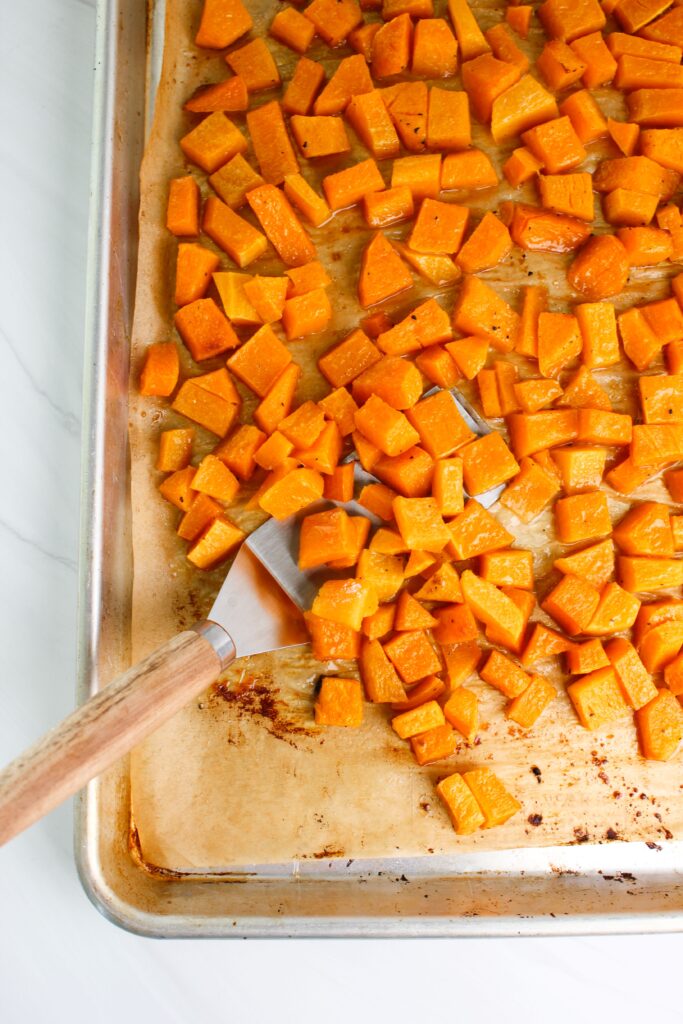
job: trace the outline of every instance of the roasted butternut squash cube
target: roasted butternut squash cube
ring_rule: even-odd
[[[279,520],[294,514],[321,498],[323,493],[324,486],[322,474],[310,469],[294,469],[268,487],[259,499],[259,505],[266,512]]]
[[[299,541],[299,568],[303,570],[314,568],[336,559],[346,558],[353,553],[353,538],[349,517],[344,509],[336,508],[306,516],[301,523]]]
[[[404,561],[401,556],[366,550],[361,552],[358,562],[356,573],[357,578],[368,581],[373,586],[379,601],[384,602],[393,599],[403,582],[403,575]]]
[[[186,157],[209,174],[214,172],[231,158],[247,149],[247,141],[235,124],[220,110],[210,114],[180,140],[180,145]]]
[[[519,473],[520,467],[500,433],[492,432],[464,446],[459,452],[463,462],[464,486],[470,495],[475,496],[508,481]]]
[[[473,833],[484,825],[485,820],[481,809],[471,790],[459,773],[455,773],[437,783],[436,790],[444,804],[454,829],[458,835],[465,835]]]
[[[458,573],[449,563],[445,562],[429,576],[424,584],[415,594],[420,600],[444,602],[461,602],[463,598]]]
[[[363,720],[363,702],[362,687],[359,680],[334,676],[327,676],[322,679],[318,696],[315,703],[315,721],[317,725],[352,727],[359,728]]]
[[[435,727],[415,736],[411,737],[410,741],[413,754],[417,762],[421,766],[439,761],[449,757],[458,750],[458,738],[451,725],[447,723]]]
[[[393,502],[393,510],[399,531],[409,549],[439,552],[450,542],[451,536],[434,499],[429,497],[408,498],[399,495]]]
[[[625,698],[629,705],[637,711],[657,696],[657,691],[651,676],[643,664],[636,650],[629,641],[621,637],[616,637],[606,645],[605,653],[615,673]]]
[[[207,454],[200,463],[195,474],[192,485],[194,490],[208,495],[224,503],[228,504],[232,502],[236,496],[240,486],[239,481],[227,466],[215,454]]]
[[[174,318],[175,326],[196,363],[213,357],[239,345],[239,340],[230,323],[213,300],[209,298],[201,298],[178,309]]]
[[[489,768],[482,767],[463,773],[462,777],[474,796],[484,816],[484,828],[490,828],[504,823],[521,809],[519,802],[509,793],[500,780]]]
[[[444,706],[444,714],[448,722],[470,742],[474,740],[479,725],[478,700],[475,692],[459,685],[451,694]]]
[[[540,623],[535,623],[530,637],[521,655],[521,663],[526,668],[534,665],[539,661],[567,652],[574,646],[566,637]]]
[[[401,739],[407,739],[425,732],[428,730],[445,724],[444,714],[440,706],[436,701],[432,700],[418,707],[395,716],[391,721],[392,728]]]
[[[630,709],[624,697],[614,670],[610,667],[590,673],[569,685],[567,691],[581,723],[588,730],[596,730],[609,723],[623,717],[629,713]]]
[[[394,667],[387,657],[378,639],[363,639],[361,647],[359,666],[367,698],[371,701],[377,703],[393,703],[405,700],[405,691],[400,679]],[[392,628],[390,622],[387,632]],[[363,628],[365,633],[366,627],[364,622]]]
[[[265,397],[284,369],[291,361],[291,354],[268,324],[264,324],[248,341],[244,342],[228,360],[228,369],[261,398]]]
[[[566,652],[566,659],[567,671],[574,675],[583,675],[610,665],[610,661],[600,640],[594,639],[580,644],[576,644]]]
[[[464,511],[449,522],[448,526],[451,536],[449,549],[456,560],[463,560],[508,546],[513,542],[514,538],[498,521],[494,516],[485,509],[473,498],[466,503]]]
[[[613,536],[619,548],[627,554],[634,555],[673,556],[675,552],[668,505],[651,501],[647,501],[629,511],[614,529]]]
[[[599,538],[611,533],[612,527],[606,496],[601,490],[587,493],[574,495],[557,501],[555,507],[555,523],[558,536],[562,543],[569,544],[584,540]]]
[[[683,737],[683,710],[677,698],[668,690],[662,687],[650,702],[636,711],[636,723],[643,756],[649,759],[664,761],[674,756]]]
[[[311,653],[316,660],[323,661],[338,659],[351,659],[358,658],[360,651],[360,634],[349,627],[320,618],[309,612],[305,612],[304,617],[311,640]]]
[[[549,705],[557,697],[557,692],[551,683],[543,676],[535,675],[526,689],[509,703],[506,709],[506,717],[526,730],[531,728]]]
[[[519,696],[531,684],[531,676],[527,673],[515,662],[511,658],[496,650],[492,650],[480,672],[481,678],[493,686],[510,699]]]
[[[452,690],[460,686],[476,671],[481,659],[483,652],[477,643],[472,641],[450,648],[446,648],[442,651],[447,679]]]
[[[475,619],[469,606],[463,603],[452,603],[433,610],[434,616],[437,620],[437,624],[433,629],[433,635],[436,642],[442,646],[456,644],[467,643],[478,640],[479,630]]]
[[[385,652],[399,673],[404,683],[409,684],[414,683],[426,676],[437,673],[441,670],[441,662],[424,631],[411,631],[396,635],[384,645]],[[416,733],[432,726],[428,724]],[[434,722],[430,724],[443,724],[440,722]]]
[[[437,675],[430,675],[411,687],[405,699],[391,703],[392,711],[401,712],[412,710],[430,701],[439,699],[446,692],[446,684]]]
[[[576,576],[565,575],[542,603],[543,610],[553,617],[568,634],[572,636],[585,631],[591,622],[600,602],[600,592],[586,580]]]
[[[437,621],[427,609],[423,607],[417,599],[411,595],[409,591],[403,590],[397,599],[394,623],[394,629],[399,632],[428,629],[435,625]]]
[[[211,392],[196,382],[202,378],[195,378],[186,381],[182,384],[172,404],[173,409],[221,437],[228,433],[237,416],[239,405],[235,403],[226,401],[221,395]]]
[[[211,569],[230,555],[236,546],[240,544],[246,534],[236,526],[226,516],[218,516],[212,520],[188,550],[187,555],[188,560],[198,569]]]
[[[313,603],[311,610],[315,615],[345,625],[360,632],[364,618],[375,613],[379,604],[374,588],[367,580],[347,579],[345,580],[327,580],[321,587]]]

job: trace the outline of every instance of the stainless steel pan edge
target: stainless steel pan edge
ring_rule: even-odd
[[[74,852],[85,893],[105,916],[123,928],[152,937],[418,937],[532,935],[676,931],[683,927],[683,860],[678,843],[651,850],[644,844],[593,845],[412,861],[368,862],[309,861],[228,875],[190,876],[181,880],[143,870],[131,854],[127,764],[122,763],[83,791],[76,804]],[[138,173],[154,80],[161,54],[163,1],[151,2],[148,12],[138,0],[98,0],[85,352],[82,507],[79,598],[78,699],[83,700],[128,663],[132,566],[127,444],[127,386],[137,239]]]

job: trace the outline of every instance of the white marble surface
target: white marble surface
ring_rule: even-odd
[[[680,962],[683,940],[680,936],[415,942],[156,942],[127,935],[100,918],[80,890],[71,855],[71,808],[65,807],[0,852],[0,1020],[7,1024],[70,1020],[74,1024],[125,1020],[175,1022],[221,1020],[264,1022],[276,1018],[376,1021],[389,1012],[397,1020],[475,1019],[550,1022],[603,1019],[681,1021]],[[0,761],[5,761],[71,708],[74,688],[82,336],[87,220],[94,0],[1,0],[0,11],[0,451],[3,485],[0,489],[0,608]]]

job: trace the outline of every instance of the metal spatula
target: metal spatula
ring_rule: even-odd
[[[93,696],[0,773],[0,845],[34,823],[121,757],[210,685],[237,658],[305,643],[308,637],[299,610],[308,608],[323,578],[330,578],[311,571],[300,572],[297,565],[299,516],[280,522],[271,519],[245,539],[206,620],[181,633]],[[368,511],[352,502],[348,511],[370,517]],[[310,506],[304,514],[319,510]]]
[[[298,609],[308,609],[322,581],[334,573],[298,570],[297,560],[300,515],[281,522],[270,520],[246,538],[220,590],[207,619],[180,634],[105,687],[0,773],[0,846],[83,787],[214,682],[235,659],[305,643],[308,638]],[[480,435],[491,430],[455,389],[451,394],[471,429]],[[378,521],[356,502],[345,503],[348,511]],[[499,496],[500,487],[476,498],[487,507]],[[310,506],[301,515],[318,510]]]

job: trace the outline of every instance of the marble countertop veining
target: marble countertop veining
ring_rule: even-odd
[[[499,1020],[561,1024],[578,1018],[641,1021],[656,1016],[659,1024],[680,1021],[680,936],[380,942],[159,943],[125,934],[99,916],[81,891],[72,859],[71,810],[67,805],[0,852],[0,1019],[6,1024],[69,1020],[74,1024],[126,1020],[175,1022],[231,1020],[252,1024],[279,1016],[300,1021],[374,1021],[390,1015],[396,1020]],[[0,5],[0,419],[0,578],[2,585],[0,628],[0,761],[7,761],[72,707],[74,693],[82,362],[95,0],[5,0]]]

